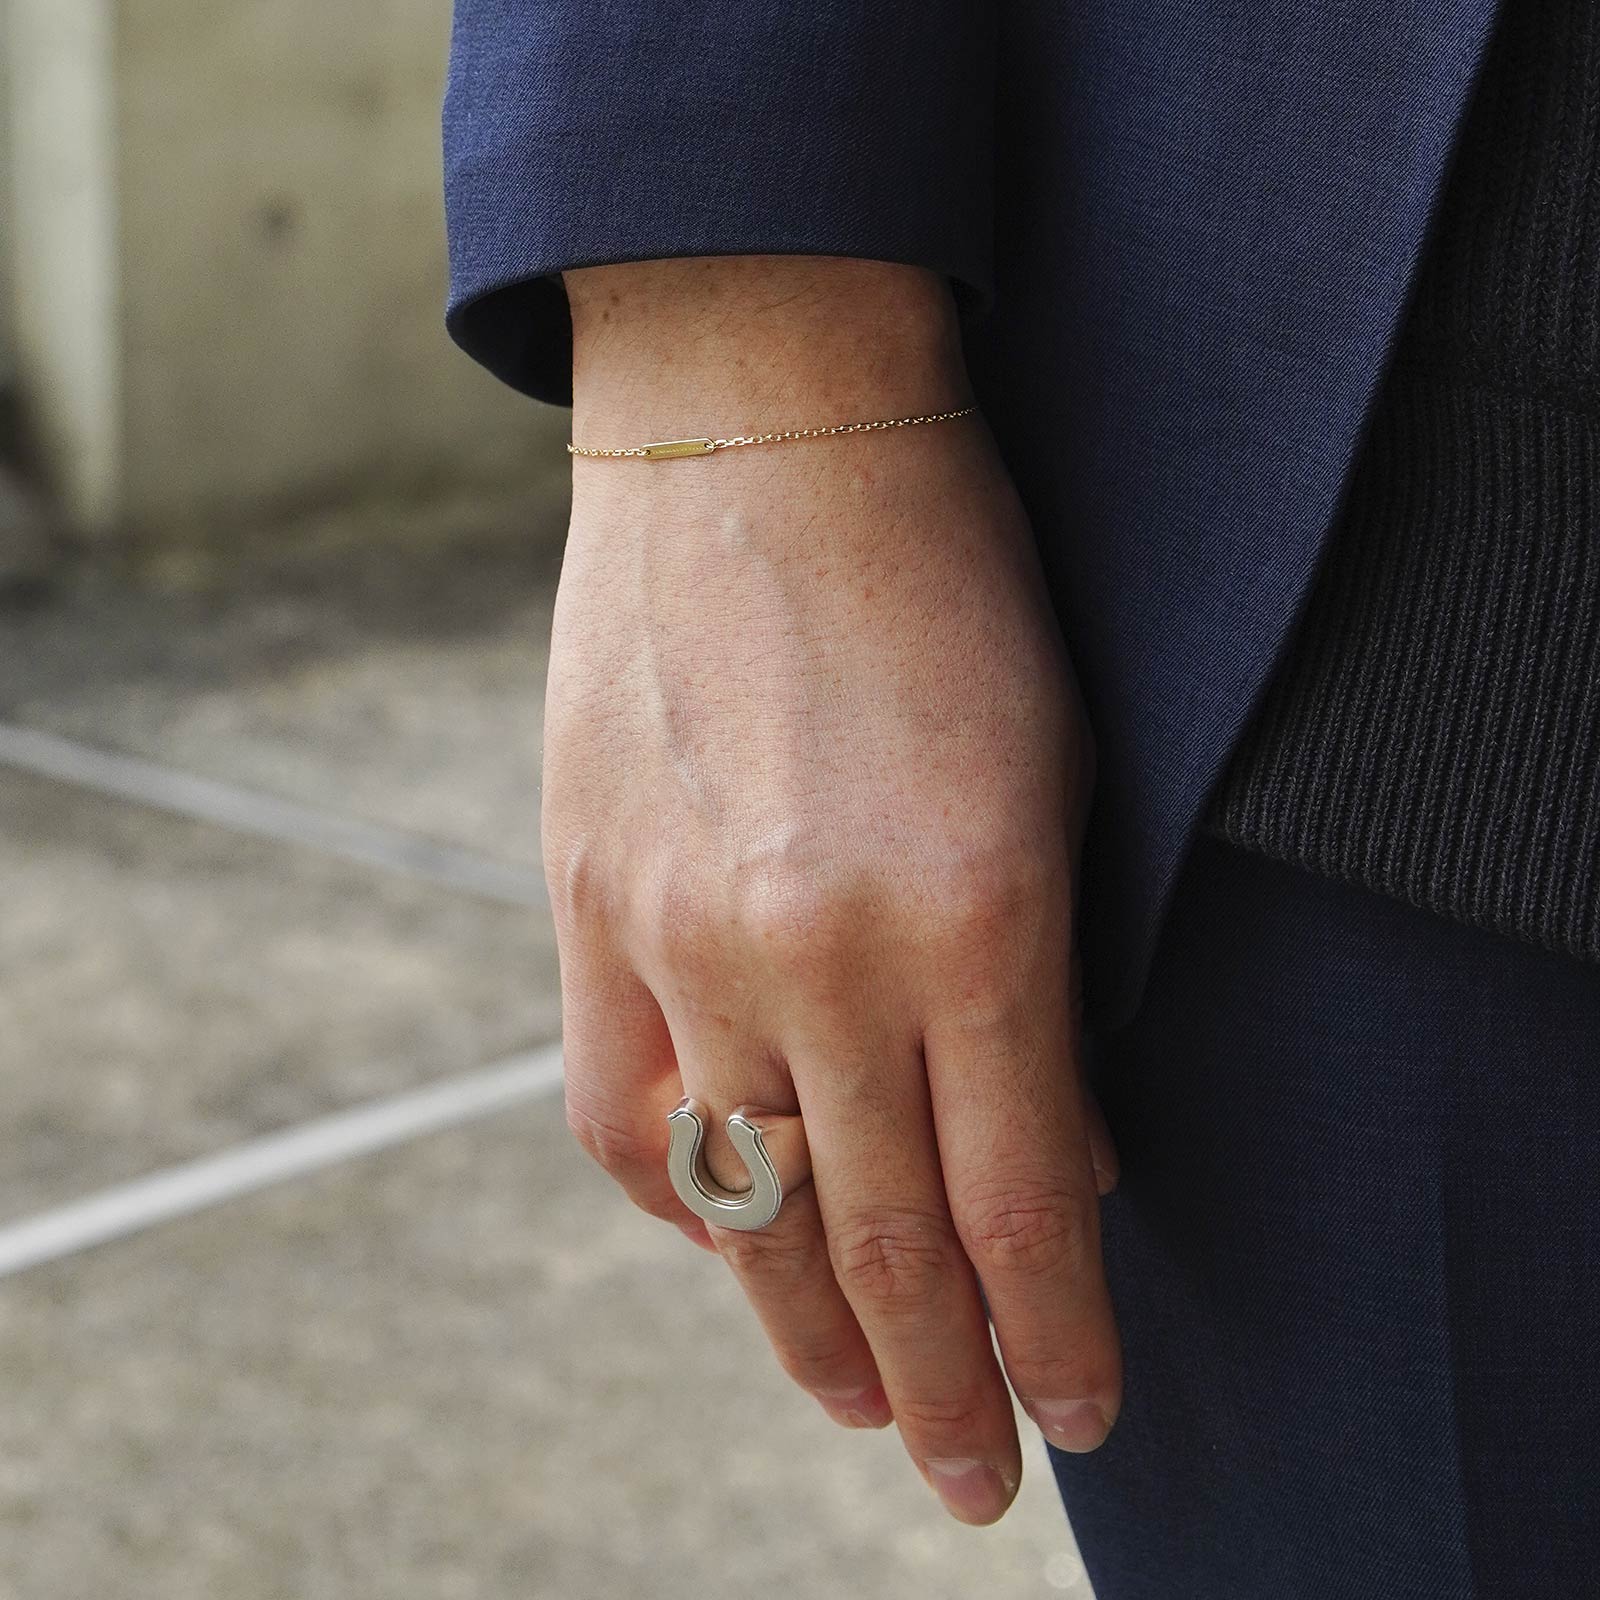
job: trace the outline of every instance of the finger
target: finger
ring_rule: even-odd
[[[580,1143],[643,1211],[671,1223],[702,1249],[715,1250],[703,1222],[684,1206],[673,1190],[667,1173],[668,1113],[682,1096],[670,1035],[652,993],[619,955],[605,951],[597,941],[569,937],[561,947],[565,1097],[568,1125]]]
[[[1074,1452],[1101,1444],[1121,1404],[1121,1359],[1113,1314],[1100,1256],[1097,1183],[1085,1100],[1080,1084],[1065,959],[1053,960],[1042,938],[1039,958],[1022,966],[996,962],[991,986],[932,1019],[925,1032],[929,1082],[946,1185],[958,1233],[984,1287],[1008,1376],[1025,1410],[1054,1445]]]
[[[711,1239],[705,1224],[698,1219],[677,1224],[684,1236],[698,1247],[710,1254],[719,1254],[716,1245]]]
[[[1081,1088],[1085,1123],[1098,1194],[1104,1196],[1114,1191],[1120,1179],[1120,1160],[1110,1129],[1098,1100],[1089,1085],[1087,1075],[1082,1071],[1080,1049],[1078,1078]],[[1065,936],[1072,945],[1068,969],[1068,988],[1070,1007],[1067,1025],[1068,1034],[1075,1044],[1081,1040],[1082,1018],[1082,981],[1080,951],[1068,932]],[[1049,948],[1052,952],[1060,946],[1059,939],[1050,941]],[[1077,912],[1075,899],[1070,916],[1075,920]]]
[[[812,1184],[803,1183],[786,1193],[776,1219],[760,1230],[744,1231],[712,1224],[707,1231],[744,1290],[784,1370],[840,1424],[849,1427],[885,1427],[892,1418],[870,1348],[833,1275]],[[725,1189],[747,1189],[750,1177],[723,1132],[727,1115],[743,1104],[791,1113],[798,1109],[787,1070],[779,1054],[715,1023],[699,1026],[688,1016],[676,1011],[670,1020],[684,1089],[712,1113],[706,1141],[708,1170]]]
[[[817,1197],[835,1275],[871,1346],[904,1444],[921,1472],[958,1520],[981,1524],[995,1521],[1009,1507],[1021,1478],[1020,1454],[1011,1405],[997,1364],[972,1268],[964,1256],[947,1208],[919,1044],[911,1033],[895,1036],[869,1015],[832,1026],[827,1036],[793,1047],[793,1065],[805,1113]]]
[[[1120,1161],[1111,1133],[1098,1100],[1085,1082],[1082,1090],[1085,1125],[1098,1194],[1102,1196],[1113,1193],[1120,1179]]]

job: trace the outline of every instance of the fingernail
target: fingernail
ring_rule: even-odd
[[[1085,1453],[1098,1447],[1109,1433],[1109,1423],[1102,1409],[1092,1401],[1084,1400],[1049,1401],[1033,1401],[1027,1408],[1048,1441],[1059,1448],[1074,1453]]]
[[[828,1414],[834,1421],[847,1428],[884,1428],[894,1419],[882,1384],[874,1384],[860,1390],[817,1392],[815,1396]]]
[[[932,1485],[949,1511],[963,1522],[986,1524],[998,1520],[1010,1503],[1017,1485],[987,1463],[975,1459],[931,1459],[924,1463]]]

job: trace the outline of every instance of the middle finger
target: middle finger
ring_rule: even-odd
[[[1020,1451],[1009,1396],[996,1360],[976,1280],[948,1210],[919,1038],[909,1032],[895,1036],[868,1015],[840,1021],[823,1037],[791,1049],[791,1062],[812,1156],[814,1184],[835,1274],[869,1342],[906,1448],[949,1510],[962,1521],[988,1524],[1004,1513],[1021,1479]]]

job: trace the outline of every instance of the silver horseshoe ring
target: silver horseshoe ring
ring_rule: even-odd
[[[803,1184],[810,1176],[809,1152],[801,1118],[742,1105],[726,1119],[727,1134],[750,1176],[751,1188],[737,1192],[725,1189],[706,1171],[702,1156],[705,1131],[710,1119],[703,1105],[688,1096],[668,1115],[670,1134],[667,1165],[671,1184],[684,1205],[703,1221],[727,1228],[748,1231],[763,1229],[776,1218],[787,1193]]]

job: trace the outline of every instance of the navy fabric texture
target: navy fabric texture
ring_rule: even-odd
[[[446,201],[452,270],[448,326],[467,350],[514,387],[559,404],[570,400],[570,321],[557,273],[567,268],[625,260],[725,254],[825,254],[907,262],[947,273],[968,305],[982,305],[990,291],[995,8],[968,0],[710,0],[457,0],[444,117]]]
[[[1588,1600],[1600,1545],[1600,1393],[1591,1358],[1600,1294],[1600,970],[1203,837],[1184,864],[1137,1018],[1096,1040],[1090,1070],[1122,1158],[1120,1189],[1102,1203],[1102,1238],[1126,1353],[1126,1405],[1106,1445],[1090,1456],[1050,1455],[1092,1579],[1104,1600]]]
[[[445,123],[452,332],[477,359],[532,395],[565,397],[571,328],[555,271],[570,265],[685,254],[822,253],[911,261],[946,273],[961,287],[973,381],[1027,502],[1099,743],[1100,787],[1086,848],[1081,934],[1089,1021],[1110,1027],[1131,1015],[1176,869],[1215,778],[1283,643],[1330,525],[1397,324],[1493,15],[1493,0],[1290,0],[1264,7],[1223,0],[1010,0],[748,0],[638,5],[626,0],[458,0]]]

